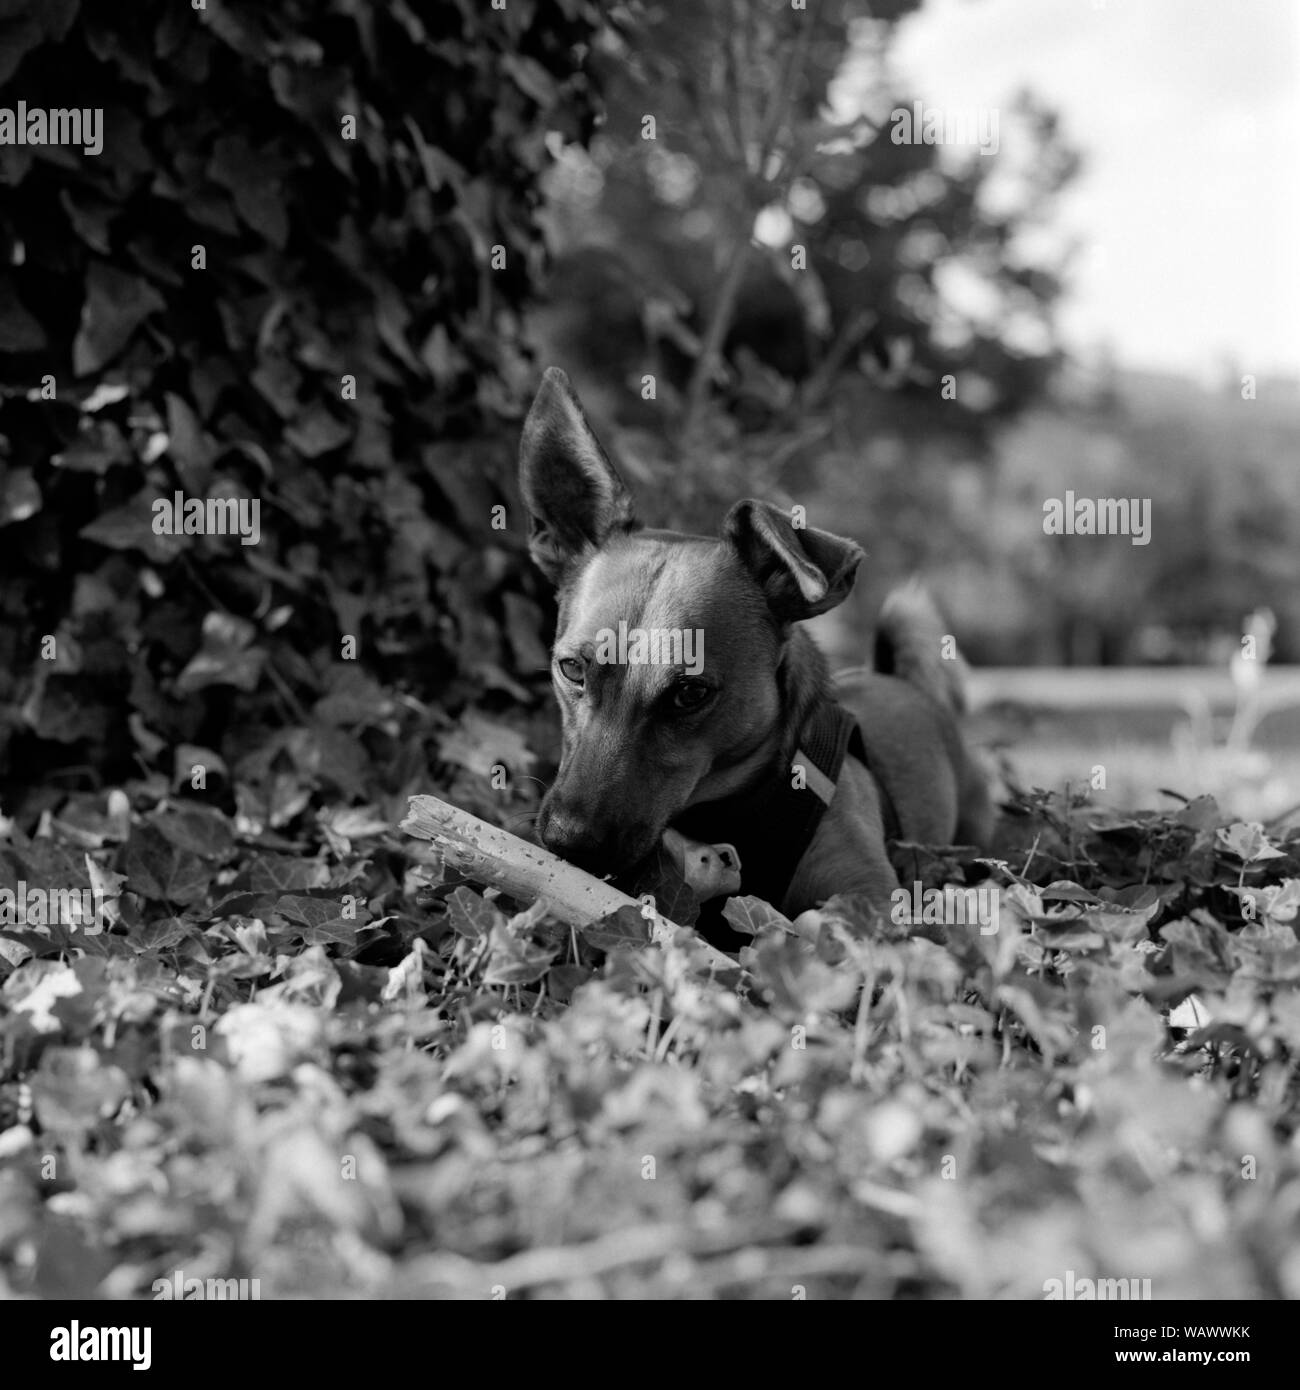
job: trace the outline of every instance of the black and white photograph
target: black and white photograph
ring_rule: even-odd
[[[890,1302],[903,1357],[946,1371],[996,1338],[1048,1337],[1081,1372],[1133,1363],[1262,1365],[1283,1346],[1278,1306],[1300,1295],[1300,6],[1284,0],[0,0],[0,1313],[1,1365],[54,1376],[65,1361],[182,1375],[194,1364],[194,1324],[161,1304],[206,1301],[212,1374],[247,1368],[249,1336],[304,1340],[303,1370],[335,1371],[329,1304],[372,1305],[371,1343],[404,1335],[411,1302]],[[923,1304],[960,1318],[937,1345]]]

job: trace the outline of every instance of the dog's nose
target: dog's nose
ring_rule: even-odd
[[[610,871],[611,846],[609,838],[579,817],[563,811],[551,811],[540,828],[540,838],[547,849],[579,867],[594,871]]]

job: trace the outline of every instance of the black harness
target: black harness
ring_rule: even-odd
[[[731,843],[739,855],[742,877],[741,894],[755,896],[779,907],[834,795],[846,755],[855,758],[872,773],[878,789],[887,841],[902,838],[897,813],[883,781],[867,753],[856,718],[842,706],[828,699],[820,701],[804,724],[790,767],[755,789],[721,800],[692,807],[673,821],[682,834],[705,843]]]

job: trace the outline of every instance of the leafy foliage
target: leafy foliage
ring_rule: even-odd
[[[426,789],[513,826],[534,810],[535,730],[492,707],[527,695],[516,674],[544,661],[541,614],[490,521],[526,373],[517,322],[540,245],[534,215],[548,129],[584,137],[592,100],[576,54],[602,18],[588,0],[360,4],[92,9],[58,0],[5,20],[0,79],[31,104],[105,108],[104,156],[46,147],[1,147],[0,435],[2,749],[7,815],[0,824],[0,1292],[146,1297],[158,1278],[252,1277],[271,1295],[776,1295],[1034,1295],[1065,1272],[1151,1278],[1157,1294],[1300,1295],[1295,1246],[1300,836],[1230,823],[1205,799],[1172,814],[1115,815],[1043,795],[1024,799],[1000,861],[976,863],[905,847],[916,878],[1000,889],[998,931],[933,922],[913,932],[859,921],[851,903],[831,904],[815,943],[757,900],[731,901],[724,918],[750,944],[722,971],[685,928],[662,939],[629,909],[581,932],[471,884],[393,831],[410,792]],[[154,533],[151,503],[175,492],[264,503],[261,541]],[[15,909],[33,887],[94,903],[94,917]],[[696,912],[677,883],[661,902],[683,923]]]
[[[955,925],[864,931],[845,905],[813,945],[755,899],[731,904],[729,920],[754,936],[731,973],[708,965],[689,930],[655,941],[634,912],[582,934],[448,877],[427,846],[400,843],[381,814],[344,807],[321,817],[309,844],[245,832],[221,814],[135,791],[73,798],[36,840],[11,829],[3,851],[4,887],[61,870],[73,885],[106,884],[115,925],[99,934],[29,926],[0,934],[0,1274],[15,1291],[139,1294],[172,1277],[258,1277],[264,1294],[543,1295],[788,1297],[794,1284],[820,1295],[1041,1297],[1045,1281],[1066,1275],[1151,1279],[1155,1297],[1297,1295],[1289,1195],[1296,1186],[1300,837],[1222,821],[1211,801],[1125,818],[1040,793],[1021,803],[1004,861],[983,864],[1001,890],[996,933]]]
[[[47,782],[117,781],[143,763],[167,783],[199,760],[212,770],[275,755],[267,733],[290,722],[311,726],[332,779],[355,792],[358,759],[349,730],[376,723],[385,704],[368,677],[427,697],[509,682],[504,670],[535,665],[535,637],[519,652],[511,636],[538,626],[513,549],[491,527],[529,378],[517,317],[540,257],[536,181],[548,161],[546,130],[581,139],[591,122],[593,93],[572,54],[601,17],[588,0],[516,0],[504,11],[469,0],[414,9],[401,0],[188,7],[148,0],[125,13],[63,0],[5,26],[5,87],[32,106],[104,108],[103,154],[36,144],[0,146],[0,511],[0,701],[14,710],[0,731],[4,786],[32,817],[55,798]],[[155,534],[153,504],[176,493],[260,503],[260,542],[229,536]]]

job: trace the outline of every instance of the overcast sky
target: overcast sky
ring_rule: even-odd
[[[1084,349],[1107,340],[1125,365],[1211,372],[1230,354],[1244,371],[1300,373],[1300,4],[1293,0],[927,0],[922,11],[900,24],[893,63],[925,103],[937,105],[1006,105],[1018,87],[1030,86],[1062,112],[1067,137],[1085,154],[1086,167],[1061,203],[1059,225],[1086,246],[1060,320],[1069,345]]]

